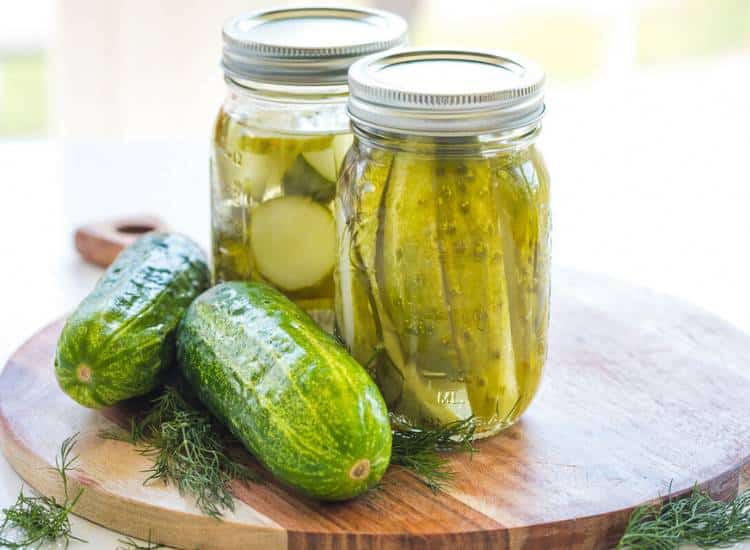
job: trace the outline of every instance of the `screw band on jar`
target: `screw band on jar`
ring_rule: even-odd
[[[407,23],[401,16],[380,10],[356,8],[312,6],[305,7],[272,9],[240,15],[227,21],[223,29],[223,48],[222,67],[230,78],[280,84],[313,85],[325,85],[346,84],[348,70],[352,63],[365,56],[403,45],[406,41]]]
[[[359,61],[352,66],[349,73],[350,96],[348,106],[350,116],[354,122],[384,130],[419,135],[475,135],[495,131],[511,130],[533,125],[540,120],[544,112],[544,72],[533,62],[513,54],[494,52],[447,49],[404,49],[396,51],[372,55]]]

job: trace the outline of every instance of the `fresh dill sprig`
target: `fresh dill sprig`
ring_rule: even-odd
[[[702,548],[724,547],[750,538],[750,490],[745,491],[729,502],[716,501],[696,486],[688,497],[678,499],[670,498],[663,504],[643,506],[635,509],[631,515],[627,528],[617,547],[620,550],[672,550],[686,544],[692,544]]]
[[[168,387],[152,403],[152,407],[142,419],[131,419],[128,433],[110,430],[99,433],[103,438],[127,441],[137,445],[138,452],[153,459],[153,466],[144,472],[149,474],[144,483],[156,480],[174,484],[182,494],[193,495],[199,508],[206,514],[219,519],[223,509],[234,510],[234,502],[229,483],[235,479],[242,481],[258,481],[258,476],[253,470],[233,459],[229,450],[231,446],[230,438],[207,411],[191,406],[174,387]]]
[[[53,469],[60,477],[63,487],[63,501],[59,504],[55,498],[42,495],[33,497],[25,495],[22,488],[14,505],[2,510],[4,518],[0,526],[0,547],[12,549],[28,548],[59,539],[63,540],[66,548],[72,540],[86,542],[72,535],[69,515],[77,504],[85,489],[81,488],[72,496],[70,492],[68,471],[74,469],[78,456],[72,453],[77,441],[78,433],[63,441]],[[9,530],[13,530],[21,536],[19,541],[7,537]]]
[[[454,475],[449,459],[441,453],[450,452],[473,452],[477,449],[472,444],[476,426],[473,418],[451,422],[444,426],[432,429],[417,429],[400,426],[395,422],[396,428],[393,432],[393,439],[391,463],[399,465],[409,470],[435,493],[439,492],[452,482]]]
[[[118,546],[117,550],[158,550],[166,547],[151,540],[151,530],[149,530],[148,540],[144,546],[132,538],[127,536],[125,539],[118,539],[122,546]]]

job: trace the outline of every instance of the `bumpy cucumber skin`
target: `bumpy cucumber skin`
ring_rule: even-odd
[[[329,335],[296,305],[278,291],[262,283],[232,282],[221,284],[204,293],[190,307],[178,331],[178,356],[181,369],[201,400],[264,465],[281,481],[316,499],[333,501],[349,499],[366,491],[377,483],[389,466],[391,450],[391,432],[387,408],[376,386],[363,368]],[[359,479],[351,474],[363,460],[369,461],[369,472]]]
[[[175,335],[178,324],[190,304],[209,285],[209,271],[205,254],[192,240],[177,234],[150,234],[141,238],[119,255],[91,292],[68,319],[59,338],[55,360],[55,373],[60,387],[73,399],[85,407],[96,408],[112,405],[120,401],[150,392],[159,385],[162,373],[176,364]]]

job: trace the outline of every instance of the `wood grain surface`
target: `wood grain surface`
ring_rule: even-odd
[[[99,439],[96,432],[123,419],[125,410],[87,411],[64,396],[55,383],[51,361],[61,321],[42,329],[13,355],[0,377],[0,436],[7,459],[29,484],[45,494],[60,495],[59,483],[49,468],[63,438],[80,431],[80,469],[72,474],[76,483],[87,488],[77,511],[94,522],[137,537],[151,536],[163,543],[184,548],[221,549],[251,548],[400,549],[530,549],[607,548],[616,542],[633,507],[665,495],[671,485],[673,493],[686,493],[697,481],[718,498],[736,494],[741,471],[750,469],[750,423],[748,417],[750,338],[708,314],[667,297],[596,276],[572,272],[555,273],[549,361],[540,393],[522,420],[498,436],[479,443],[478,454],[452,458],[457,480],[447,493],[435,496],[403,469],[391,468],[380,489],[349,503],[321,504],[304,498],[270,480],[262,484],[236,485],[237,509],[219,522],[200,515],[191,499],[162,484],[142,485],[149,462],[126,443]]]
[[[77,228],[74,234],[74,242],[77,250],[83,259],[90,263],[103,267],[109,266],[121,251],[145,233],[165,230],[166,226],[159,217],[151,215],[136,215],[123,218],[85,225]]]

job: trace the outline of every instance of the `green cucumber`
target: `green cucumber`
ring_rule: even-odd
[[[149,234],[141,238],[119,255],[91,292],[68,319],[59,338],[55,360],[55,373],[61,389],[81,405],[94,408],[112,405],[120,401],[150,392],[158,386],[163,372],[175,364],[175,337],[176,327],[190,304],[209,285],[209,272],[205,255],[198,245],[186,237],[170,234]]]
[[[291,291],[312,287],[320,283],[331,274],[335,263],[336,247],[335,223],[331,211],[326,207],[306,197],[290,196],[268,200],[257,207],[251,212],[250,235],[251,247],[258,271],[267,281],[284,290]]]
[[[377,483],[389,465],[391,449],[391,432],[387,408],[375,384],[362,367],[328,334],[318,327],[306,313],[278,291],[262,283],[232,282],[221,284],[204,293],[190,306],[178,331],[178,358],[182,371],[202,402],[278,479],[312,497],[323,500],[344,500],[362,493]]]

